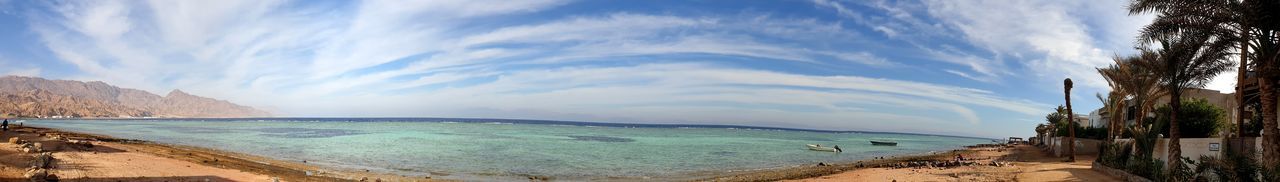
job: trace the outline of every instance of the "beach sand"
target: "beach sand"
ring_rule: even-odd
[[[1053,157],[1036,147],[1027,145],[1017,145],[1009,147],[979,147],[966,149],[960,152],[967,158],[977,159],[971,161],[977,164],[990,164],[993,160],[1001,164],[997,166],[987,165],[977,165],[953,167],[909,167],[905,168],[883,167],[856,169],[831,175],[787,181],[813,181],[817,182],[826,181],[1118,181],[1120,179],[1091,170],[1091,164],[1096,156],[1084,155],[1077,155],[1076,162],[1061,162],[1065,158]],[[933,157],[937,160],[952,160],[954,155],[941,155]]]
[[[119,139],[109,137],[66,132],[50,129],[26,127],[13,129],[0,135],[0,163],[0,181],[26,181],[25,173],[36,153],[27,153],[20,151],[18,144],[8,143],[8,139],[12,137],[41,144],[45,150],[52,153],[56,161],[51,173],[66,181],[272,181],[277,179],[281,181],[358,181],[363,178],[369,181],[433,181],[428,177],[412,177],[356,171],[345,171],[322,168],[297,162],[274,160],[256,156],[192,147],[167,145],[143,141]],[[91,141],[92,147],[67,143],[72,140],[80,140]]]
[[[144,141],[121,139],[41,128],[26,127],[14,129],[0,135],[0,161],[0,181],[25,181],[24,173],[36,154],[21,152],[18,144],[7,143],[10,137],[17,137],[23,140],[41,143],[46,150],[51,152],[56,160],[52,173],[65,181],[274,181],[357,181],[364,179],[371,181],[439,181],[425,176],[404,176],[358,171],[328,169],[306,164],[301,161],[280,161],[257,156],[186,146],[167,145]],[[933,154],[902,156],[840,164],[755,170],[711,175],[715,177],[695,181],[954,181],[1118,181],[1118,179],[1089,169],[1094,156],[1079,155],[1076,162],[1061,162],[1062,158],[1052,157],[1032,145],[974,147]],[[950,167],[901,167],[911,162],[952,160],[956,153],[965,156],[970,165]],[[78,140],[91,141],[92,147],[67,143]]]

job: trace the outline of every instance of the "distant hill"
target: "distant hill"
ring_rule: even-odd
[[[23,117],[52,117],[56,116],[71,117],[202,117],[215,118],[238,117],[268,117],[271,113],[225,101],[191,95],[179,90],[172,91],[164,97],[141,90],[115,87],[99,81],[87,82],[64,80],[49,80],[41,78],[16,76],[0,76],[0,115]]]

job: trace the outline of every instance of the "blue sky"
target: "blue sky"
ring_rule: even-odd
[[[0,0],[0,65],[0,74],[105,82],[160,94],[176,89],[265,109],[283,116],[330,117],[473,117],[645,123],[725,124],[839,130],[863,130],[929,133],[989,137],[1028,136],[1051,108],[1062,103],[1061,79],[1069,77],[1077,81],[1073,101],[1081,114],[1100,106],[1093,95],[1107,89],[1093,68],[1110,63],[1112,55],[1131,53],[1136,30],[1150,21],[1151,15],[1127,16],[1123,1],[664,1],[575,1],[553,0],[501,1],[22,1]],[[1230,79],[1219,79],[1210,88],[1231,88]]]

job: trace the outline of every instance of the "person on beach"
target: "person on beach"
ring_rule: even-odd
[[[3,131],[7,131],[8,129],[8,123],[7,119],[4,119],[3,123],[0,123],[0,128],[4,129],[3,130]]]

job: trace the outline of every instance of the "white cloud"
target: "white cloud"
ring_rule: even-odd
[[[885,26],[875,26],[873,29],[879,32],[883,33],[887,36],[893,38],[891,37],[896,37],[898,34],[898,32],[892,29]]]
[[[603,119],[616,122],[734,124],[841,129],[891,128],[913,123],[938,127],[913,127],[913,130],[935,132],[957,127],[971,127],[986,120],[1001,120],[1005,118],[1034,117],[1045,112],[1046,105],[1000,97],[989,91],[893,80],[846,76],[811,76],[721,67],[701,64],[651,64],[624,67],[575,67],[546,70],[524,70],[504,74],[494,81],[472,86],[444,88],[428,93],[347,98],[317,102],[281,102],[286,103],[307,103],[306,106],[290,106],[297,112],[316,114],[352,109],[347,106],[360,106],[355,113],[372,114],[388,114],[414,112],[438,116],[477,117],[499,115],[552,119],[581,120]],[[1018,113],[995,118],[981,118],[973,108],[983,108]],[[846,104],[867,105],[876,108],[848,109]],[[315,100],[311,96],[288,99]]]
[[[1034,1],[982,2],[926,1],[930,14],[948,26],[953,27],[962,32],[964,39],[974,45],[992,51],[998,57],[1006,57],[1010,60],[1018,60],[1029,69],[1019,74],[1035,74],[1043,81],[1057,81],[1068,76],[1082,85],[1095,89],[1107,89],[1105,82],[1093,68],[1110,64],[1111,55],[1132,51],[1126,49],[1137,30],[1138,26],[1111,22],[1141,22],[1145,18],[1149,21],[1149,17],[1127,17],[1123,10],[1124,2],[1120,1],[1103,3],[1067,1],[1057,2],[1038,2]],[[1098,16],[1087,20],[1080,14]],[[1098,41],[1100,40],[1123,39],[1120,41]],[[1089,26],[1093,23],[1107,26]],[[1101,14],[1110,15],[1105,17],[1091,14]],[[1103,21],[1098,23],[1089,21]]]
[[[891,70],[910,66],[891,59],[879,51],[850,45],[877,44],[836,21],[763,15],[707,16],[698,17],[633,13],[605,13],[601,15],[577,15],[542,21],[490,22],[496,16],[518,16],[561,6],[565,1],[482,2],[478,1],[366,1],[350,6],[297,6],[276,1],[229,1],[207,2],[169,1],[87,1],[57,5],[55,14],[31,18],[32,29],[53,55],[81,72],[61,78],[102,81],[163,94],[173,88],[264,108],[273,108],[292,116],[411,116],[490,117],[646,122],[722,123],[824,129],[883,129],[901,131],[955,132],[954,128],[1043,114],[1048,105],[1004,97],[992,91],[931,83],[853,76],[847,72],[818,76],[736,67],[748,61],[813,66],[850,65]],[[970,70],[945,70],[952,74],[990,82],[1011,74],[1001,57],[989,58],[945,46],[925,47],[926,55]],[[928,36],[914,28],[931,27],[906,8],[895,8],[886,1],[870,5],[888,13],[894,21],[874,29],[891,37]],[[814,1],[849,17],[863,17],[839,2]],[[1062,57],[1089,55],[1068,51],[1046,54]],[[1002,56],[1015,57],[1014,53],[992,48]],[[995,47],[1005,46],[995,42],[975,41]],[[1061,48],[1082,49],[1082,45],[1066,45]],[[708,61],[709,57],[732,59]]]
[[[1039,82],[1055,82],[1067,77],[1073,78],[1085,87],[1096,90],[1107,88],[1105,82],[1092,68],[1109,64],[1111,55],[1132,52],[1132,40],[1137,30],[1151,20],[1151,15],[1128,16],[1124,1],[1087,2],[1071,1],[952,1],[926,0],[919,4],[908,1],[864,1],[846,2],[822,0],[813,0],[817,6],[832,9],[838,14],[872,30],[883,33],[892,38],[908,42],[925,52],[929,52],[936,60],[970,68],[971,72],[947,68],[938,70],[987,83],[997,83],[1011,75],[1034,75]],[[970,47],[962,50],[947,44],[948,40],[958,40]],[[927,23],[919,17],[929,17],[938,23]],[[854,6],[866,8],[854,10]]]

